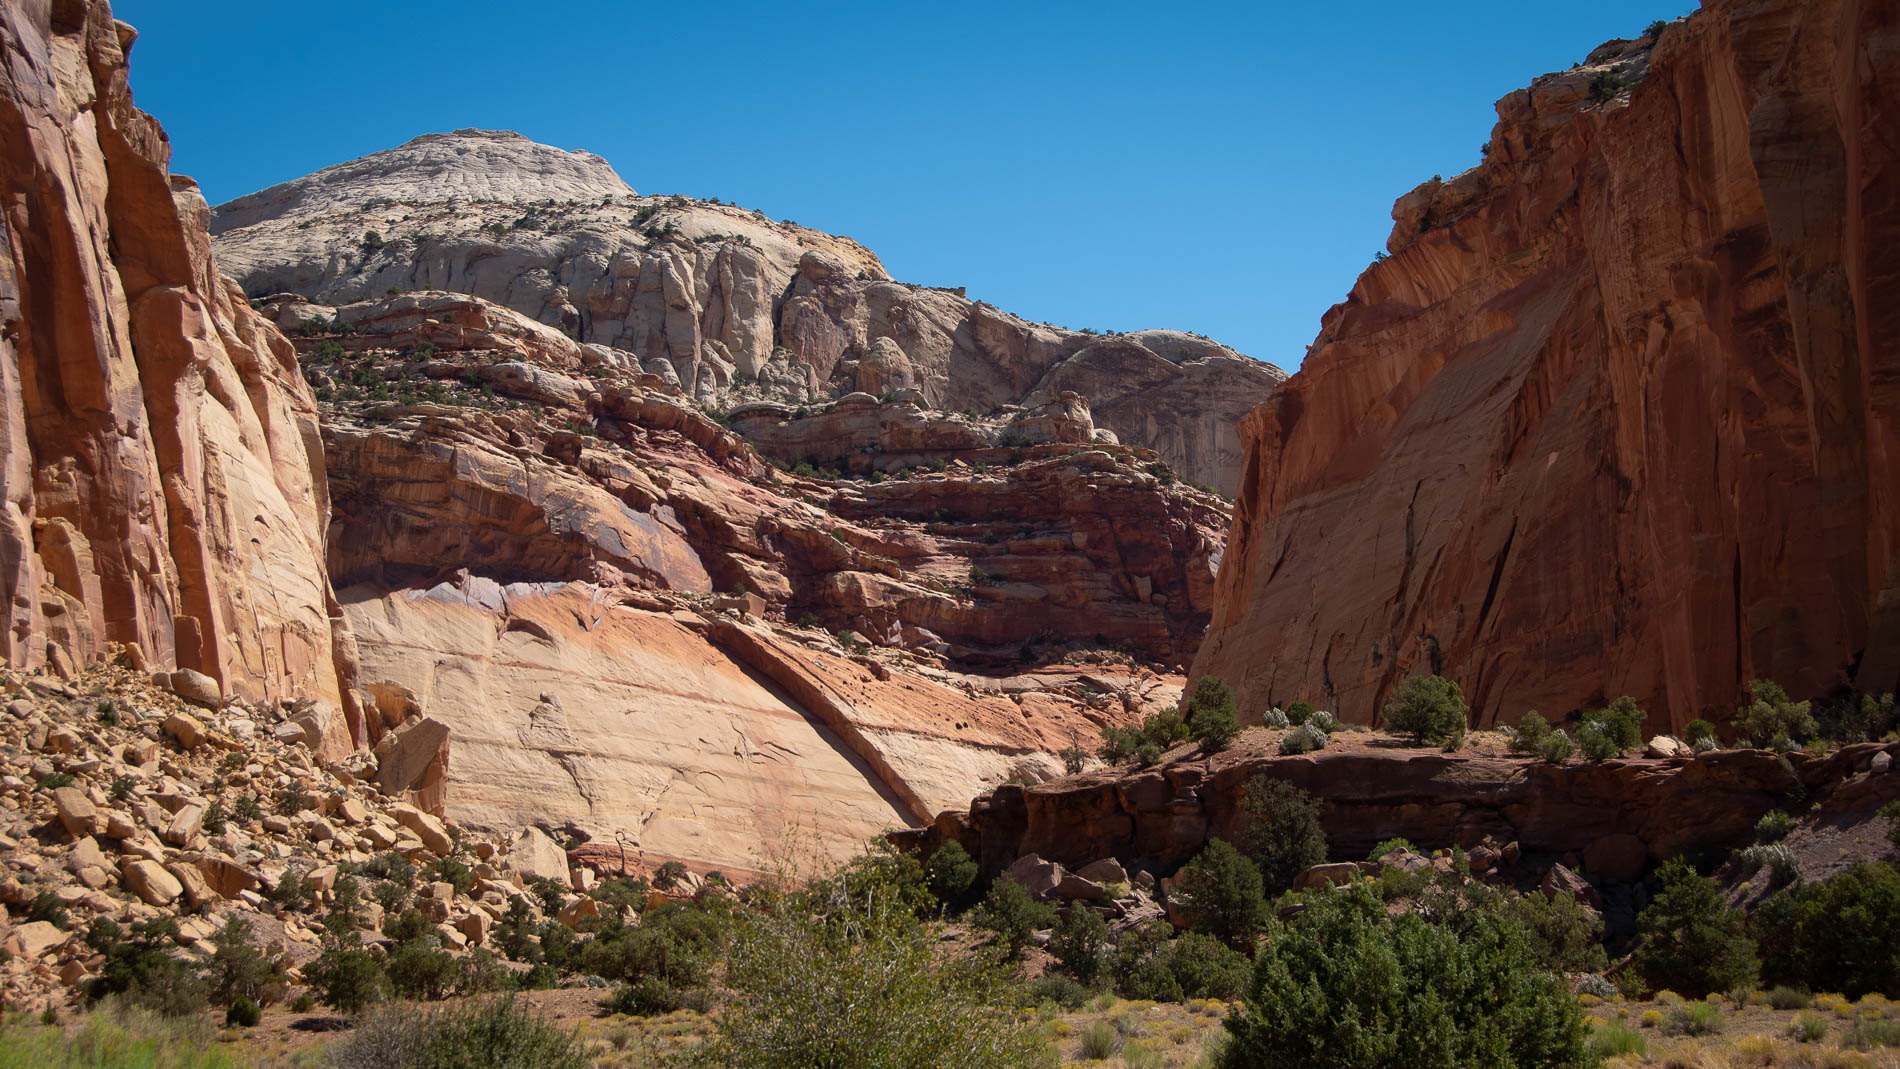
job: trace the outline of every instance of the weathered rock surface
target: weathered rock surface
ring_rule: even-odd
[[[422,589],[470,574],[505,581],[588,582],[646,592],[748,591],[772,612],[857,632],[869,642],[993,668],[1016,663],[1025,644],[1079,643],[1126,648],[1152,661],[1185,666],[1211,608],[1212,581],[1225,541],[1219,500],[1175,483],[1154,453],[1096,440],[1087,404],[1072,393],[1004,420],[974,419],[854,394],[805,415],[771,404],[741,409],[724,429],[652,376],[609,363],[602,355],[475,298],[418,295],[346,309],[358,323],[383,323],[400,311],[400,335],[372,332],[298,339],[319,395],[333,405],[325,431],[333,501],[329,567],[339,583]],[[812,459],[833,472],[869,476],[861,481],[819,478]],[[775,473],[747,444],[770,456],[800,474]]]
[[[677,197],[638,197],[597,157],[538,145],[512,133],[466,130],[428,136],[219,206],[213,223],[221,258],[255,297],[288,291],[334,306],[401,289],[448,290],[482,297],[618,354],[611,357],[680,387],[691,401],[725,407],[748,400],[813,401],[856,391],[877,395],[913,388],[932,406],[988,412],[1002,405],[1042,405],[1064,389],[1086,396],[1120,442],[1152,448],[1183,477],[1233,492],[1242,461],[1235,421],[1284,379],[1284,373],[1198,336],[1166,330],[1106,337],[1027,322],[951,290],[894,283],[874,254],[855,243],[729,205]],[[302,315],[323,316],[329,311],[306,305]]]
[[[19,668],[49,664],[69,675],[116,643],[135,648],[147,667],[192,669],[233,694],[259,699],[295,691],[353,711],[347,636],[340,635],[321,556],[326,504],[314,405],[287,340],[250,310],[239,290],[216,272],[206,227],[209,211],[193,182],[168,173],[169,144],[157,123],[134,106],[126,81],[126,52],[136,34],[98,0],[69,4],[9,4],[0,10],[0,141],[8,147],[0,162],[0,457],[0,661]]]
[[[1481,166],[1399,200],[1389,256],[1364,272],[1347,300],[1330,311],[1303,370],[1242,422],[1248,465],[1210,630],[1195,669],[1227,678],[1248,713],[1301,698],[1369,723],[1402,678],[1435,671],[1460,681],[1482,725],[1537,709],[1552,718],[1631,693],[1665,729],[1733,712],[1745,680],[1769,676],[1803,697],[1844,685],[1878,693],[1900,684],[1900,159],[1888,131],[1900,120],[1900,28],[1889,5],[1801,0],[1711,0],[1698,15],[1670,24],[1655,43],[1612,42],[1581,67],[1507,96]],[[1640,80],[1611,101],[1590,100],[1590,80],[1606,69]]]
[[[1881,799],[1900,796],[1900,784],[1862,769],[1873,754],[1900,750],[1900,744],[1855,744],[1820,759],[1797,751],[1786,758],[1763,750],[1731,750],[1660,761],[1637,759],[1553,766],[1536,759],[1396,748],[1346,735],[1317,753],[1295,757],[1250,757],[1229,751],[1209,759],[1182,759],[1143,771],[1108,770],[1031,786],[1009,783],[973,800],[968,810],[945,811],[928,829],[897,833],[896,840],[929,851],[949,839],[960,842],[989,875],[1032,853],[1055,865],[1078,865],[1106,855],[1132,867],[1165,871],[1190,859],[1213,837],[1242,842],[1249,817],[1238,808],[1246,781],[1259,774],[1285,780],[1320,799],[1320,818],[1336,858],[1361,858],[1377,843],[1401,837],[1428,849],[1507,842],[1519,853],[1550,859],[1578,853],[1590,875],[1615,882],[1634,879],[1648,863],[1698,848],[1751,843],[1754,823],[1799,784],[1824,814],[1849,809],[1870,815]]]

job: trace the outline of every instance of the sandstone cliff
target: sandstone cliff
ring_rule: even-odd
[[[326,580],[322,544],[328,509],[315,408],[288,341],[250,310],[239,289],[216,272],[206,229],[207,207],[191,181],[168,174],[169,145],[159,125],[134,106],[126,81],[126,55],[135,33],[99,2],[0,7],[0,144],[0,246],[0,598],[6,614],[0,653],[15,668],[46,664],[67,673],[121,643],[151,668],[187,667],[206,674],[229,694],[258,702],[298,695],[353,714],[351,646]]]
[[[1088,397],[1101,424],[1128,444],[1152,448],[1185,478],[1233,492],[1241,465],[1236,419],[1269,394],[1284,373],[1198,336],[1163,330],[1104,337],[1025,321],[951,290],[893,282],[876,256],[855,242],[727,204],[675,196],[638,196],[599,157],[542,146],[513,133],[467,130],[433,135],[223,204],[212,222],[221,259],[255,297],[289,290],[333,306],[410,289],[450,290],[477,296],[626,355],[635,365],[681,387],[691,402],[722,408],[752,400],[813,401],[855,391],[882,394],[913,387],[932,406],[953,410],[1041,404],[1065,389]]]
[[[1771,676],[1804,696],[1840,687],[1890,691],[1900,679],[1900,346],[1900,164],[1890,132],[1900,120],[1900,10],[1871,0],[1710,0],[1699,14],[1668,25],[1656,40],[1611,42],[1582,65],[1503,98],[1482,165],[1447,182],[1431,181],[1398,201],[1390,250],[1329,313],[1304,368],[1242,423],[1248,459],[1212,626],[1195,668],[1232,681],[1248,710],[1302,698],[1368,723],[1403,677],[1436,671],[1461,681],[1482,724],[1537,708],[1553,718],[1628,692],[1669,725],[1732,711],[1746,679]]]

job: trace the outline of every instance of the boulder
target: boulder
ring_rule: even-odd
[[[206,738],[206,731],[202,723],[190,715],[182,712],[173,712],[162,722],[162,730],[176,741],[181,748],[191,750],[202,744]]]
[[[1349,884],[1358,878],[1360,873],[1359,866],[1354,863],[1347,862],[1315,865],[1300,873],[1294,880],[1293,889],[1299,891]]]
[[[1575,898],[1599,912],[1602,908],[1602,899],[1595,887],[1564,865],[1554,864],[1540,884],[1540,889],[1548,899],[1562,894]]]
[[[64,943],[71,937],[71,933],[59,929],[48,921],[31,921],[14,926],[5,940],[15,954],[30,961],[38,958]]]
[[[1124,868],[1117,860],[1110,858],[1093,861],[1077,870],[1076,875],[1103,885],[1114,884],[1129,884],[1130,880]]]
[[[373,751],[377,762],[376,783],[385,795],[396,796],[415,791],[419,805],[427,811],[439,811],[443,800],[441,796],[447,773],[451,732],[447,724],[432,717],[423,716],[409,719],[383,736]]]
[[[68,833],[76,837],[87,837],[99,830],[98,809],[84,793],[75,787],[58,787],[51,792],[58,820]]]
[[[169,675],[170,689],[186,702],[208,709],[216,709],[223,705],[224,699],[219,683],[210,677],[191,669],[179,669]]]
[[[127,889],[149,905],[166,907],[185,893],[182,883],[161,864],[153,860],[140,859],[126,862],[122,870],[122,878]]]
[[[1688,754],[1688,748],[1675,738],[1667,735],[1657,735],[1648,740],[1645,750],[1645,756],[1654,759],[1671,758]]]
[[[569,864],[566,852],[550,837],[536,827],[527,826],[513,840],[508,858],[510,864],[516,872],[527,878],[544,878],[555,882],[564,889],[571,888]]]
[[[426,849],[439,856],[449,856],[453,851],[453,840],[442,823],[434,816],[406,803],[399,803],[388,807],[388,815],[416,835]]]
[[[1003,874],[1027,888],[1032,896],[1040,900],[1048,898],[1062,882],[1067,873],[1060,865],[1046,861],[1033,853],[1017,859]]]

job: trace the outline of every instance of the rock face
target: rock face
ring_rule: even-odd
[[[328,505],[313,403],[288,341],[251,311],[238,288],[216,272],[206,228],[208,209],[192,182],[168,173],[169,146],[159,125],[134,106],[126,81],[126,53],[135,35],[103,2],[9,5],[0,10],[0,140],[7,146],[0,167],[0,480],[0,659],[16,668],[90,661],[115,642],[135,649],[147,667],[192,669],[232,694],[256,701],[298,692],[352,712],[350,648],[326,580],[321,546]]]
[[[1713,0],[1651,42],[1612,42],[1581,67],[1505,97],[1481,166],[1399,200],[1389,256],[1363,273],[1348,300],[1331,310],[1303,370],[1242,422],[1248,462],[1211,628],[1194,667],[1234,683],[1246,712],[1302,698],[1368,723],[1403,678],[1434,671],[1461,681],[1480,725],[1536,708],[1551,718],[1631,693],[1666,727],[1733,711],[1745,680],[1771,676],[1796,694],[1894,689],[1900,667],[1900,162],[1888,131],[1900,120],[1900,89],[1890,77],[1900,33],[1891,5],[1813,0]],[[1592,100],[1591,79],[1611,70],[1637,82],[1610,100]]]
[[[857,391],[878,395],[914,388],[928,404],[953,410],[1044,404],[1066,389],[1086,397],[1120,442],[1151,448],[1185,478],[1234,491],[1242,453],[1234,422],[1285,378],[1282,372],[1198,336],[1164,330],[1107,337],[1027,322],[954,291],[892,282],[876,256],[855,242],[729,205],[677,197],[638,197],[598,157],[541,146],[513,133],[465,130],[432,135],[224,204],[213,219],[220,257],[255,297],[289,290],[329,305],[355,302],[396,289],[446,290],[477,296],[620,354],[617,358],[681,387],[690,401],[724,408],[750,400],[812,401]]]
[[[340,585],[423,589],[472,575],[502,582],[585,582],[638,591],[755,593],[775,614],[857,632],[874,645],[944,654],[965,668],[1017,664],[1025,644],[1122,646],[1152,662],[1185,666],[1211,609],[1212,582],[1225,543],[1220,501],[1174,483],[1154,453],[1096,440],[1088,407],[1071,393],[1008,422],[970,419],[855,393],[804,417],[768,404],[740,410],[723,429],[661,382],[496,306],[465,297],[423,293],[339,310],[357,334],[302,338],[307,372],[334,407],[324,430],[334,508],[329,564]],[[829,469],[869,476],[857,481],[775,471],[749,448],[741,432],[783,463],[812,456]]]
[[[1450,754],[1346,743],[1300,757],[1243,757],[1230,752],[1208,760],[1184,760],[1137,772],[1092,773],[1028,787],[1011,783],[973,801],[968,811],[946,811],[927,829],[900,833],[894,838],[927,853],[944,841],[958,840],[990,875],[1030,853],[1064,866],[1109,856],[1135,867],[1165,872],[1195,856],[1211,837],[1243,842],[1249,817],[1238,808],[1247,781],[1259,775],[1285,780],[1321,799],[1320,818],[1335,858],[1359,858],[1384,839],[1405,838],[1426,849],[1508,842],[1546,860],[1578,853],[1590,875],[1615,882],[1633,880],[1646,864],[1695,848],[1752,842],[1754,823],[1799,783],[1825,814],[1849,810],[1865,815],[1900,787],[1866,771],[1872,757],[1896,749],[1895,744],[1855,744],[1822,758],[1755,750],[1722,751],[1669,761],[1627,760],[1555,766],[1530,758]]]

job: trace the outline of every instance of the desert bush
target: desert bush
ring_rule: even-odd
[[[358,1023],[349,1036],[326,1051],[326,1063],[334,1069],[459,1069],[476,1066],[511,1069],[584,1069],[590,1062],[577,1035],[515,1005],[510,997],[420,1011],[408,1008],[377,1013]]]
[[[1387,731],[1412,735],[1415,743],[1448,742],[1464,734],[1468,708],[1458,684],[1443,677],[1432,675],[1410,678],[1401,683],[1385,707],[1383,714]]]
[[[1551,729],[1545,718],[1536,711],[1532,710],[1524,714],[1515,728],[1508,729],[1510,748],[1513,753],[1526,754],[1541,754],[1544,743],[1551,736]]]
[[[1777,843],[1751,845],[1739,852],[1738,863],[1744,877],[1751,876],[1765,867],[1769,872],[1770,888],[1780,888],[1799,878],[1799,868],[1795,857],[1786,845]]]
[[[1720,1010],[1713,1002],[1705,999],[1689,1002],[1671,1009],[1666,1016],[1662,1029],[1667,1035],[1704,1036],[1718,1033],[1723,1030],[1725,1022]]]
[[[1772,746],[1781,741],[1801,743],[1813,737],[1817,730],[1808,702],[1792,702],[1780,686],[1771,681],[1758,679],[1747,684],[1753,700],[1749,704],[1738,709],[1736,721],[1750,741],[1757,746]]]
[[[1295,701],[1287,707],[1285,714],[1288,724],[1292,726],[1297,726],[1305,724],[1315,710],[1311,704],[1304,701]]]
[[[1756,842],[1764,844],[1775,843],[1786,837],[1794,828],[1795,820],[1790,814],[1777,810],[1771,810],[1760,818],[1755,826]]]
[[[973,902],[980,873],[979,867],[960,843],[952,841],[942,845],[922,864],[931,893],[942,906],[952,911],[960,912]]]
[[[1719,739],[1715,725],[1708,720],[1699,718],[1690,721],[1684,727],[1681,738],[1692,746],[1706,739],[1719,744]]]
[[[1241,849],[1259,870],[1265,896],[1274,898],[1286,891],[1301,872],[1326,860],[1327,842],[1318,818],[1319,808],[1316,799],[1289,783],[1258,773],[1244,787],[1240,807],[1247,818]]]
[[[1309,721],[1300,725],[1280,740],[1278,748],[1279,755],[1292,756],[1315,751],[1324,748],[1328,740],[1327,734]]]
[[[725,980],[733,995],[717,1018],[717,1035],[686,1058],[686,1064],[751,1069],[807,1069],[814,1066],[941,1067],[948,1069],[1010,1069],[1051,1064],[1050,1055],[1027,1021],[1011,1008],[1010,975],[983,954],[946,956],[935,953],[934,940],[907,910],[862,905],[821,915],[794,897],[739,913]]]
[[[1270,707],[1262,713],[1262,723],[1264,727],[1272,729],[1282,729],[1288,727],[1290,722],[1285,711],[1277,707]]]
[[[1811,997],[1807,992],[1784,985],[1779,985],[1766,992],[1768,1004],[1774,1009],[1780,1011],[1788,1011],[1808,1008],[1811,1003]]]
[[[1841,1037],[1840,1044],[1843,1048],[1863,1051],[1884,1047],[1900,1047],[1900,1021],[1864,1018],[1854,1022]]]
[[[1112,726],[1103,730],[1104,744],[1098,755],[1108,764],[1117,765],[1135,761],[1143,765],[1155,763],[1165,750],[1189,738],[1189,728],[1179,711],[1163,710],[1149,715],[1138,728]]]
[[[1079,902],[1073,904],[1056,925],[1047,946],[1048,953],[1078,982],[1091,989],[1103,986],[1109,978],[1113,964],[1113,952],[1109,942],[1106,921],[1092,909]]]
[[[1644,1036],[1638,1031],[1616,1022],[1606,1022],[1592,1027],[1588,1048],[1590,1054],[1599,1059],[1627,1058],[1642,1059],[1647,1057],[1648,1043]]]
[[[261,949],[250,941],[248,921],[235,915],[227,918],[226,923],[213,940],[213,952],[206,963],[204,974],[210,1000],[215,1004],[235,1005],[239,999],[248,1000],[259,1006],[268,1006],[282,1000],[288,992],[287,965],[282,951],[275,948]]]
[[[1600,720],[1588,719],[1578,726],[1576,742],[1584,757],[1595,764],[1620,755],[1620,751],[1611,730]]]
[[[1251,967],[1248,956],[1232,949],[1211,936],[1190,930],[1175,937],[1171,924],[1158,920],[1124,933],[1115,954],[1116,988],[1125,998],[1177,1003],[1196,998],[1234,999],[1243,995],[1250,980]]]
[[[1225,749],[1240,732],[1238,711],[1232,691],[1222,678],[1209,675],[1198,679],[1188,706],[1186,721],[1190,734],[1207,753]]]
[[[1617,697],[1606,709],[1594,715],[1594,719],[1603,724],[1607,732],[1620,750],[1626,751],[1642,747],[1644,743],[1641,725],[1646,718],[1646,713],[1630,695]]]
[[[1593,76],[1589,88],[1591,99],[1599,102],[1612,100],[1631,84],[1626,78],[1612,71],[1600,71]]]
[[[1888,822],[1887,839],[1894,848],[1900,849],[1900,800],[1886,803],[1878,814]]]
[[[103,957],[96,976],[81,984],[81,992],[88,1005],[109,997],[166,1017],[185,1017],[201,1012],[205,1007],[205,983],[191,968],[170,953],[180,934],[175,919],[161,915],[123,928],[106,918],[93,921],[84,937],[89,948]]]
[[[1724,905],[1719,887],[1677,857],[1665,862],[1656,872],[1662,887],[1638,919],[1640,943],[1631,961],[1636,971],[1653,988],[1667,989],[1699,996],[1753,985],[1759,966],[1755,945],[1746,933],[1743,914]]]
[[[380,963],[371,952],[361,949],[333,947],[323,952],[313,963],[304,968],[304,979],[323,1004],[344,1013],[356,1014],[388,996],[389,983]]]
[[[249,1028],[258,1025],[262,1018],[262,1009],[256,1002],[245,996],[240,996],[229,1006],[224,1020],[227,1027]]]
[[[1177,876],[1175,890],[1194,930],[1204,932],[1239,950],[1249,950],[1265,923],[1267,915],[1262,878],[1259,868],[1226,840],[1214,839]]]
[[[1789,1037],[1804,1043],[1818,1042],[1826,1036],[1829,1026],[1826,1018],[1810,1010],[1803,1009],[1790,1024]]]
[[[1750,919],[1749,927],[1760,943],[1764,973],[1777,983],[1796,984],[1818,991],[1839,991],[1855,999],[1870,992],[1900,998],[1900,951],[1891,934],[1900,930],[1900,872],[1883,863],[1862,863],[1821,882],[1785,889],[1762,904]]]
[[[1011,959],[1019,957],[1037,931],[1054,926],[1056,914],[1052,906],[1035,901],[1026,887],[1012,879],[1001,878],[994,881],[988,893],[970,919],[974,925],[993,934],[993,942]]]
[[[1478,918],[1462,932],[1428,923],[1415,914],[1391,915],[1370,889],[1355,887],[1313,896],[1298,919],[1272,933],[1259,951],[1245,1005],[1226,1019],[1229,1041],[1218,1064],[1233,1069],[1265,1065],[1338,1066],[1581,1066],[1591,1063],[1580,1007],[1562,980],[1537,964],[1516,925],[1491,915]]]
[[[1097,1021],[1082,1030],[1078,1052],[1084,1060],[1105,1060],[1113,1057],[1121,1051],[1125,1042],[1124,1038],[1110,1021]]]
[[[1552,731],[1541,743],[1539,749],[1540,756],[1549,764],[1559,765],[1568,759],[1573,750],[1573,741],[1565,731],[1558,729]]]

